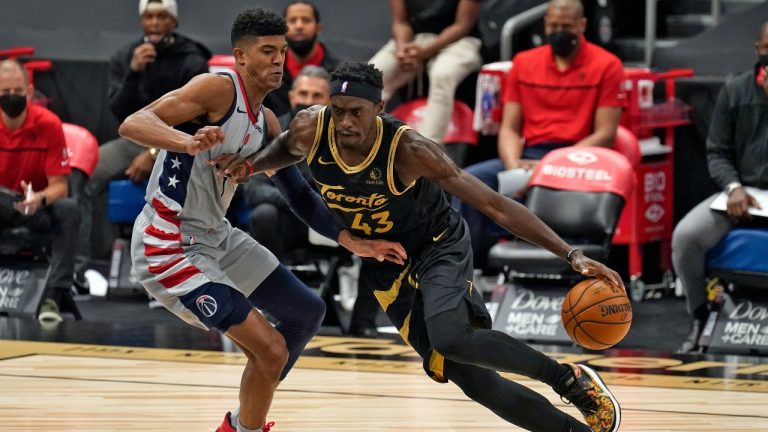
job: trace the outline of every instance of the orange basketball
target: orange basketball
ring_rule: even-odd
[[[568,335],[578,345],[588,349],[599,350],[608,348],[620,342],[629,331],[632,320],[632,309],[630,301],[622,289],[600,279],[587,279],[576,284],[565,297],[562,308],[561,316],[563,324]]]

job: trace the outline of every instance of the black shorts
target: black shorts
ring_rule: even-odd
[[[424,360],[424,368],[428,375],[439,382],[446,382],[442,372],[444,360],[442,355],[434,351],[427,332],[426,321],[437,314],[456,309],[462,300],[468,302],[474,323],[480,328],[491,328],[491,318],[486,308],[482,295],[472,284],[473,272],[471,244],[466,223],[460,219],[453,223],[443,232],[435,233],[424,242],[431,242],[416,256],[412,256],[406,267],[364,259],[359,282],[360,289],[374,289],[375,296],[403,338]]]

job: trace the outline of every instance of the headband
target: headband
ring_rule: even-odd
[[[373,103],[377,103],[381,101],[382,90],[370,84],[362,82],[345,80],[335,80],[330,83],[330,96],[335,96],[339,95],[344,96],[351,96],[363,98],[372,101]]]

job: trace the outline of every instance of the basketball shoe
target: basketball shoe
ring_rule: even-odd
[[[233,427],[231,423],[231,413],[227,412],[223,420],[221,425],[217,428],[216,432],[237,432],[236,427]],[[275,425],[275,422],[266,422],[262,427],[262,432],[270,432],[271,427]]]
[[[231,425],[231,413],[227,412],[223,420],[221,425],[216,429],[216,432],[236,432],[236,428]]]
[[[573,370],[573,376],[566,376],[564,384],[558,387],[568,389],[559,395],[567,403],[572,403],[581,413],[593,432],[614,432],[618,430],[621,418],[620,405],[596,372],[590,368],[580,364],[568,364]]]

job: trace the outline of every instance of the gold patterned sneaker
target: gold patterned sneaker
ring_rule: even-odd
[[[565,386],[568,390],[560,396],[565,403],[571,403],[581,412],[593,432],[614,432],[618,430],[621,418],[620,406],[615,398],[596,372],[589,367],[579,364],[566,364],[573,369],[573,376],[568,378]]]

